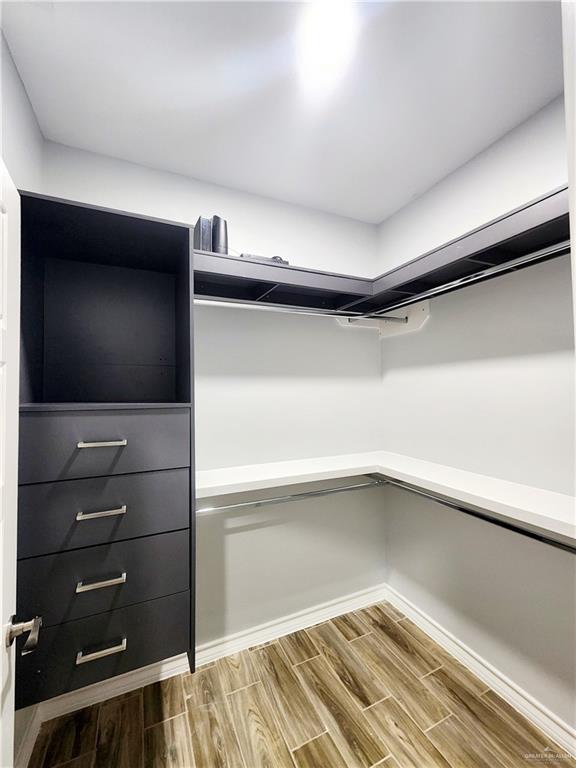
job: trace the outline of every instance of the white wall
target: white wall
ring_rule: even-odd
[[[421,333],[387,339],[383,345],[383,380],[380,394],[384,447],[388,450],[508,480],[566,493],[574,492],[574,364],[569,256],[564,257],[441,297],[431,302],[431,317]]]
[[[376,333],[355,333],[355,329],[342,328],[332,319],[203,307],[195,311],[196,412],[197,458],[199,469],[346,453],[379,449],[381,429],[373,411],[380,385],[380,349]]]
[[[556,188],[567,184],[567,155],[563,101],[560,97],[469,162],[441,181],[414,202],[406,206],[379,226],[378,245],[378,274],[400,265]]]
[[[383,374],[379,400],[384,449],[565,493],[574,491],[574,362],[570,259],[565,257],[432,300],[430,321],[419,334],[387,339],[382,346]],[[576,565],[573,556],[407,494],[386,489],[386,536],[387,580],[389,584],[567,722],[574,723],[576,708],[574,685],[576,677]],[[380,229],[380,270],[389,269],[563,184],[567,181],[566,147],[561,101],[557,101],[383,224]]]
[[[385,581],[386,561],[385,523],[380,488],[275,505],[269,505],[197,517],[197,640],[200,644],[292,614],[381,584]],[[278,494],[299,492],[310,486],[274,489]],[[237,497],[226,496],[221,503],[233,503]],[[270,492],[262,492],[250,498],[266,497]]]
[[[182,222],[194,223],[200,215],[220,214],[228,221],[230,247],[238,253],[245,252],[267,256],[278,255],[295,265],[368,276],[375,275],[375,247],[377,235],[376,226],[333,215],[327,214],[202,182],[184,176],[146,168],[135,164],[46,142],[44,157],[44,175],[42,186],[46,194]]]
[[[576,728],[576,559],[573,555],[518,535],[434,503],[410,496],[396,489],[385,490],[387,583],[399,592],[567,723]]]
[[[3,36],[0,31],[0,99],[2,123],[2,156],[15,185],[20,189],[37,189],[41,182],[42,154],[44,141],[31,106]]]
[[[393,338],[383,343],[383,383],[380,398],[385,449],[563,492],[573,492],[574,442],[572,423],[574,412],[574,361],[569,259],[560,259],[432,300],[432,316],[426,327],[417,335]],[[380,226],[380,260],[383,269],[393,266],[398,260],[406,261],[552,189],[567,183],[567,156],[562,101],[557,100]]]

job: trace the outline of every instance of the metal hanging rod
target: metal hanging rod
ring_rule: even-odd
[[[255,302],[244,300],[237,300],[231,301],[215,297],[207,298],[198,298],[194,297],[194,304],[200,306],[221,306],[234,309],[248,309],[271,312],[282,313],[295,314],[307,316],[320,316],[342,318],[349,318],[362,319],[370,316],[365,316],[360,313],[326,309],[311,309],[295,307],[287,305],[279,305]],[[389,322],[404,323],[408,321],[408,317],[378,317],[379,320],[383,320]]]
[[[369,488],[389,485],[397,487],[408,492],[433,501],[442,505],[534,540],[576,555],[576,545],[566,543],[541,533],[524,528],[511,522],[500,519],[460,502],[454,501],[440,494],[425,490],[404,481],[399,480],[380,474],[368,475],[369,481],[345,486],[339,486],[313,491],[307,491],[285,495],[197,509],[196,516],[217,514],[225,511],[236,510],[249,507],[254,508],[266,505],[280,504],[339,493],[356,491]]]
[[[271,504],[280,504],[310,498],[345,492],[349,492],[385,485],[387,481],[376,478],[366,482],[344,486],[340,486],[314,491],[306,491],[282,496],[274,497],[258,500],[254,500],[225,505],[220,505],[212,507],[201,508],[196,510],[196,515],[199,516],[248,507],[258,507]]]
[[[411,484],[382,475],[378,474],[370,477],[381,480],[383,485],[390,485],[398,487],[409,492],[490,523],[532,539],[571,553],[576,555],[576,545],[568,544],[548,536],[522,527],[512,522],[506,521],[466,505],[463,503],[450,500],[440,494],[423,490]]]
[[[529,264],[541,262],[570,252],[570,239],[560,243],[520,257],[500,265],[488,266],[480,271],[468,276],[452,281],[399,301],[390,306],[363,316],[363,318],[383,319],[382,313],[390,312],[453,290],[511,272]],[[483,265],[478,262],[479,269]]]

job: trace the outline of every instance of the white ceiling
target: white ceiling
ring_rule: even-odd
[[[313,103],[307,98],[297,74],[296,36],[304,5],[290,2],[70,3],[7,3],[4,13],[5,35],[46,139],[369,222],[379,222],[438,181],[562,92],[560,5],[553,2],[398,2],[358,4],[362,22],[356,53],[346,75],[335,92]]]

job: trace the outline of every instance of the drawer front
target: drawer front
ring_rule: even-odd
[[[49,628],[41,628],[37,650],[23,657],[19,653],[26,638],[19,638],[17,644],[16,707],[20,708],[185,652],[189,650],[191,601],[189,591],[175,595]],[[91,660],[88,654],[107,649],[116,652]],[[85,661],[77,665],[77,656],[81,653]],[[124,640],[126,648],[121,651]]]
[[[190,522],[190,483],[189,468],[180,469],[21,486],[19,490],[18,509],[18,555],[19,559],[133,538],[188,527]]]
[[[190,410],[186,408],[176,409],[38,412],[20,414],[19,481],[22,484],[184,467],[190,465]],[[93,446],[89,444],[118,443],[110,446]]]
[[[189,530],[184,530],[109,545],[105,545],[19,561],[17,575],[17,608],[19,617],[41,615],[45,627],[190,589],[189,551],[190,543]]]

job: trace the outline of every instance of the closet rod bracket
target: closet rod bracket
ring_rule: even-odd
[[[402,308],[389,315],[375,316],[367,315],[355,317],[338,318],[339,324],[346,327],[366,328],[377,330],[380,339],[412,333],[419,331],[423,328],[430,316],[430,307],[428,299]]]

